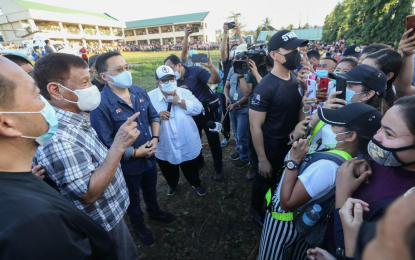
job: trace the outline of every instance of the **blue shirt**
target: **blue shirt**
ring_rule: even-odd
[[[194,66],[190,67],[182,66],[186,68],[184,78],[182,81],[181,79],[177,81],[177,86],[179,87],[185,84],[192,93],[202,104],[204,100],[212,95],[212,93],[207,83],[211,76],[211,73],[200,67]]]
[[[118,131],[121,126],[129,117],[133,116],[137,111],[141,114],[136,118],[137,128],[140,132],[140,134],[134,143],[126,151],[121,162],[121,166],[124,174],[133,175],[139,174],[153,167],[156,162],[154,154],[151,158],[132,158],[133,148],[138,148],[142,145],[151,140],[151,122],[160,122],[159,115],[151,103],[149,97],[143,88],[133,85],[129,88],[132,107],[117,95],[106,85],[101,93],[101,102],[98,108],[92,111],[90,116],[91,120],[91,124],[97,133],[99,138],[107,147],[111,146]]]

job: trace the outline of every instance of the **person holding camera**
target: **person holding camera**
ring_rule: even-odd
[[[220,55],[221,61],[223,65],[223,84],[225,87],[228,75],[228,74],[233,65],[232,61],[236,54],[236,49],[238,46],[238,44],[233,44],[229,50],[229,38],[228,33],[229,29],[227,21],[223,26],[223,36],[222,41],[220,47]],[[222,131],[224,138],[221,143],[221,147],[225,147],[229,143],[230,139],[230,119],[228,114],[224,119],[222,123],[223,127]],[[240,44],[244,44],[246,42],[243,38],[239,27],[237,23],[235,23],[233,28],[238,36],[240,40]],[[223,105],[223,115],[226,115],[227,107]],[[226,104],[226,100],[224,96],[220,103]]]
[[[263,223],[263,215],[262,208],[265,195],[269,188],[278,182],[278,174],[280,169],[284,163],[284,158],[290,148],[288,144],[290,140],[289,135],[299,121],[299,112],[302,100],[302,97],[298,89],[299,83],[295,75],[292,71],[300,64],[301,58],[298,47],[309,42],[306,40],[298,39],[295,33],[288,30],[281,30],[272,36],[268,44],[269,55],[274,60],[274,66],[270,73],[262,79],[256,88],[252,96],[249,113],[250,128],[254,145],[258,158],[258,169],[259,173],[255,179],[252,187],[251,204],[250,210],[254,218],[255,223],[262,227]]]
[[[151,91],[149,95],[151,102],[159,114],[161,119],[160,133],[163,137],[158,145],[159,149],[155,155],[160,169],[168,184],[167,196],[173,196],[179,183],[180,169],[181,169],[186,179],[196,191],[199,196],[204,196],[206,193],[201,183],[199,176],[199,171],[197,158],[202,148],[200,137],[196,124],[192,117],[198,115],[202,112],[203,106],[201,102],[188,90],[183,88],[177,88],[177,82],[173,70],[168,66],[162,65],[156,71],[157,88]]]
[[[193,55],[198,53],[197,50],[197,44],[193,41],[189,43],[189,37],[193,32],[193,28],[191,27],[186,27],[185,30],[185,36],[183,40],[183,48],[180,56],[180,60],[183,65],[187,67],[196,66],[200,66],[200,63],[197,63],[192,61],[192,57]],[[187,49],[186,46],[190,46]]]
[[[194,96],[203,104],[204,110],[198,115],[193,117],[198,128],[200,135],[202,129],[204,130],[211,150],[214,163],[214,180],[219,181],[222,177],[222,152],[219,137],[219,133],[210,131],[208,126],[208,122],[218,122],[218,117],[219,99],[215,93],[214,94],[207,84],[216,84],[220,82],[220,77],[209,55],[208,63],[201,63],[210,70],[208,71],[200,67],[185,67],[174,53],[165,59],[164,64],[172,68],[176,77],[178,87],[186,88],[191,91]],[[199,165],[204,165],[204,159],[201,152],[198,158]]]

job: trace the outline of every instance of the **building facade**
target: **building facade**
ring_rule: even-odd
[[[128,44],[158,44],[182,42],[185,36],[185,27],[193,27],[193,32],[189,37],[189,41],[198,42],[202,43],[203,42],[207,43],[211,41],[215,41],[215,36],[214,29],[209,27],[209,20],[208,16],[209,12],[204,12],[200,13],[197,13],[165,17],[141,20],[126,22],[125,35],[125,42]]]
[[[21,0],[0,0],[0,8],[3,14],[0,17],[0,31],[5,41],[20,44],[24,41],[33,38],[35,34],[37,37],[65,42],[72,41],[81,42],[85,45],[87,42],[108,43],[112,43],[115,41],[124,41],[124,31],[125,23],[117,20],[109,15],[76,10]]]

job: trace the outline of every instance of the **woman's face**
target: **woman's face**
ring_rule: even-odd
[[[349,71],[349,70],[353,68],[354,67],[350,64],[352,63],[346,62],[340,62],[336,67],[335,72],[345,73]]]
[[[400,106],[394,106],[387,111],[383,118],[381,122],[382,126],[375,135],[374,138],[377,141],[383,146],[387,148],[398,148],[413,145],[414,143],[414,135],[410,131],[407,126],[403,117]],[[414,148],[409,150],[401,151],[396,153],[399,159],[405,163],[408,163],[414,161]]]

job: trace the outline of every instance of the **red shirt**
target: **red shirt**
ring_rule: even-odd
[[[80,49],[80,53],[82,54],[82,59],[87,59],[88,58],[86,54],[86,50],[84,47]]]

